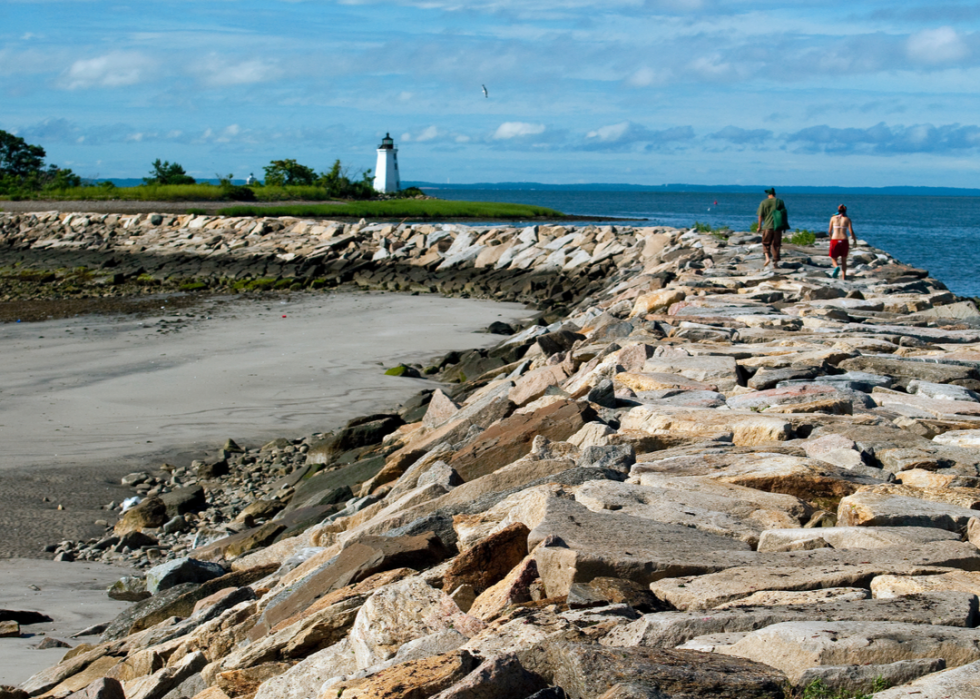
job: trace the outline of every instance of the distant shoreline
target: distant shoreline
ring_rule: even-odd
[[[580,192],[629,192],[672,193],[733,193],[762,194],[767,187],[776,186],[780,194],[834,194],[900,196],[960,196],[969,197],[980,196],[980,189],[966,188],[903,186],[870,187],[806,186],[788,186],[779,184],[743,185],[704,185],[682,184],[643,185],[615,183],[559,184],[524,182],[458,184],[448,184],[414,181],[404,183],[425,190],[439,191],[474,190],[503,191],[557,191]]]
[[[192,210],[196,213],[204,212],[208,215],[221,215],[221,210],[230,208],[235,202],[219,201],[154,201],[132,200],[34,200],[8,201],[0,200],[0,211],[19,213],[58,211],[62,213],[141,214],[157,213],[172,214],[185,214]],[[648,220],[643,218],[629,218],[605,216],[560,215],[523,217],[518,220],[533,222],[578,222],[589,221],[634,222]],[[279,208],[292,205],[301,206],[322,204],[298,201],[294,202],[250,202],[247,206],[257,208]],[[341,216],[331,214],[323,216],[305,215],[300,218],[321,218],[345,222],[358,221],[360,216]],[[474,222],[475,218],[455,217],[438,217],[439,222]],[[377,221],[399,221],[405,217],[397,216],[367,217]],[[498,221],[515,221],[515,217],[481,217],[477,220]],[[413,221],[422,218],[409,216],[408,220]]]

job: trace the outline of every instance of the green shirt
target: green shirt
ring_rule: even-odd
[[[784,202],[780,199],[767,197],[759,206],[757,212],[757,217],[762,217],[763,221],[762,230],[772,230],[774,225],[773,222],[773,212],[778,208],[782,209],[785,213],[786,210]],[[788,229],[788,216],[785,216],[787,223],[783,230]]]

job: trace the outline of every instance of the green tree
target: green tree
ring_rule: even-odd
[[[42,188],[46,190],[62,190],[80,187],[82,183],[81,178],[70,169],[62,169],[50,164],[47,170],[42,172],[40,178]]]
[[[270,161],[269,165],[264,167],[265,175],[265,185],[270,186],[313,185],[317,177],[313,169],[303,165],[292,159]]]
[[[351,180],[349,168],[344,168],[338,158],[334,163],[330,170],[322,173],[317,180],[316,184],[325,188],[331,197],[353,199],[362,199],[373,198],[376,194],[373,188],[372,178],[370,169],[363,171],[360,180]]]
[[[46,153],[42,147],[28,144],[24,139],[0,129],[0,176],[8,176],[21,179],[36,175],[41,170]]]
[[[187,174],[182,166],[175,162],[171,164],[169,161],[162,161],[159,158],[152,163],[151,176],[143,179],[144,184],[178,185],[187,184],[195,184],[195,179]]]

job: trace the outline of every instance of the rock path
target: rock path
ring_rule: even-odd
[[[848,282],[829,278],[825,241],[808,248],[786,246],[782,269],[764,271],[757,235],[714,236],[673,229],[382,227],[296,222],[266,233],[266,222],[192,219],[155,244],[147,231],[102,243],[120,266],[119,247],[191,246],[193,254],[218,257],[278,239],[279,279],[294,279],[314,259],[338,279],[383,287],[411,280],[427,289],[535,300],[543,310],[538,324],[507,332],[491,350],[449,354],[432,367],[405,367],[443,381],[391,413],[366,416],[337,431],[245,450],[229,440],[215,460],[125,478],[144,499],[113,521],[106,538],[52,547],[61,559],[125,560],[149,571],[117,582],[109,594],[135,602],[123,615],[9,696],[239,699],[390,697],[476,698],[782,697],[817,688],[879,696],[978,697],[980,552],[980,315],[972,300],[957,298],[927,274],[864,245],[856,249]],[[12,250],[62,238],[35,236],[22,225]]]

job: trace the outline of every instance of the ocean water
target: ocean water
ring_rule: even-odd
[[[780,194],[786,204],[792,229],[826,230],[839,204],[847,205],[857,236],[908,264],[926,269],[957,295],[980,297],[980,197],[934,196]],[[524,203],[550,207],[572,215],[646,219],[646,225],[691,226],[695,221],[716,226],[728,226],[734,230],[747,230],[755,220],[757,206],[765,196],[739,193],[593,192],[517,190],[446,190],[430,192],[443,199]]]

